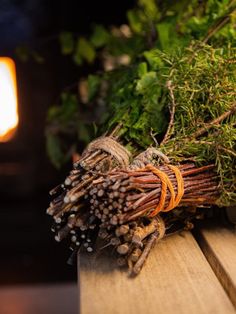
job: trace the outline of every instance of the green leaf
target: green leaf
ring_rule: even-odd
[[[141,78],[146,74],[148,70],[147,67],[147,63],[145,62],[141,62],[138,66],[138,76]]]
[[[95,48],[99,48],[105,45],[109,40],[110,36],[107,30],[101,25],[96,25],[94,29],[93,33],[90,39],[90,41]]]
[[[138,12],[135,10],[129,10],[127,13],[127,18],[129,22],[129,24],[131,28],[133,31],[133,32],[137,33],[141,33],[142,31],[142,24],[138,15]]]
[[[145,94],[148,88],[150,88],[151,85],[156,82],[156,72],[151,71],[142,76],[140,80],[138,80],[136,87],[136,91],[140,94]]]
[[[160,43],[162,50],[168,50],[170,42],[170,31],[172,27],[173,26],[169,23],[164,22],[162,23],[158,23],[156,27],[157,29],[158,35],[158,39],[160,42]],[[172,35],[173,37],[173,34]]]
[[[83,61],[83,59],[77,50],[73,56],[73,60],[75,63],[75,64],[79,66],[82,65]]]
[[[99,76],[95,75],[89,75],[88,78],[88,100],[91,101],[96,95],[99,89],[100,84],[100,80]]]
[[[90,133],[91,129],[91,125],[88,125],[83,123],[79,123],[77,127],[78,127],[77,131],[78,129],[77,135],[78,133],[78,139],[86,144],[87,144],[91,141],[91,137]]]
[[[93,128],[94,136],[96,136],[98,132],[98,127],[94,121],[92,125],[93,125]]]
[[[141,10],[143,10],[148,19],[154,20],[158,19],[160,14],[158,8],[157,3],[156,5],[156,0],[138,0],[139,5],[141,6]]]
[[[47,134],[46,139],[46,147],[48,155],[51,161],[56,168],[60,168],[64,161],[64,155],[62,151],[61,146],[60,140],[56,135],[49,133],[51,134]]]
[[[62,93],[61,98],[61,104],[59,105],[53,106],[49,109],[47,118],[48,122],[52,122],[54,121],[59,122],[61,126],[69,123],[74,120],[78,111],[78,103],[76,95],[75,95],[68,93]]]
[[[79,38],[77,42],[76,49],[74,57],[74,60],[77,61],[78,64],[81,64],[81,60],[83,59],[87,61],[88,63],[92,63],[94,60],[96,56],[96,53],[93,47],[90,42],[86,39],[82,37],[80,38]]]
[[[72,54],[74,49],[75,44],[74,41],[73,34],[70,32],[62,32],[59,37],[59,39],[61,46],[61,50],[62,54],[67,55]]]
[[[145,58],[146,59],[153,70],[157,70],[163,67],[164,63],[162,59],[159,54],[160,54],[160,51],[156,49],[151,49],[153,50],[143,52],[143,54]]]

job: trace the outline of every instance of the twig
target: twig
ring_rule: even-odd
[[[154,142],[157,148],[159,145],[159,144],[156,138],[154,132],[153,134],[153,130],[151,127],[150,135]]]
[[[207,44],[210,38],[226,25],[230,20],[230,15],[235,12],[235,7],[233,7],[228,13],[217,21],[213,26],[209,28],[207,33],[205,37],[202,39],[200,43],[197,43],[193,49],[194,51],[191,57],[188,61],[190,63],[193,61],[195,54],[200,47],[201,43],[206,44]]]
[[[122,126],[122,123],[121,122],[116,125],[116,126],[109,135],[109,136],[114,138],[117,139],[118,139],[118,133],[120,130]]]
[[[212,145],[210,146],[214,145],[220,150],[221,150],[227,153],[232,155],[232,156],[236,157],[236,153],[233,151],[222,146],[217,144],[217,143],[206,141],[202,141],[203,140],[199,141],[193,141],[196,143],[201,144]]]
[[[140,257],[134,266],[132,270],[132,274],[135,275],[137,275],[141,270],[144,263],[147,258],[148,254],[149,254],[151,249],[155,242],[159,237],[159,233],[160,232],[156,231],[150,237]]]
[[[204,127],[201,128],[191,135],[191,137],[187,137],[186,139],[188,140],[192,138],[197,138],[202,135],[215,125],[219,124],[222,121],[228,117],[236,112],[236,102],[234,102],[230,110],[224,113],[209,123],[205,124]]]
[[[175,98],[174,96],[172,82],[170,81],[168,81],[166,85],[169,91],[172,103],[171,104],[172,106],[170,110],[170,119],[168,127],[164,137],[161,143],[162,144],[166,143],[170,137],[171,135],[172,129],[174,125],[174,118],[176,106]]]
[[[214,28],[209,29],[208,33],[207,34],[203,40],[202,41],[205,45],[213,35],[222,28],[230,21],[230,17],[229,12],[227,15],[220,19],[221,20],[217,22],[213,27]],[[232,12],[234,11],[230,12],[230,13],[234,13]]]

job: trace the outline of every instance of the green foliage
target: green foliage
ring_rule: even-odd
[[[62,54],[66,55],[71,54],[74,50],[75,43],[74,41],[73,34],[70,32],[65,32],[65,31],[60,34],[59,39],[61,47],[61,50]]]
[[[70,124],[73,119],[73,118],[77,113],[78,107],[78,103],[77,98],[75,95],[68,93],[62,93],[61,98],[61,105],[59,106],[53,106],[49,109],[48,114],[48,122],[56,122],[57,124],[66,126]]]
[[[83,143],[85,146],[89,142],[92,136],[94,136],[94,129],[84,113],[79,107],[78,99],[77,95],[70,93],[66,93],[64,92],[61,96],[60,103],[59,105],[55,105],[51,107],[48,113],[47,122],[46,135],[47,143],[46,141],[48,155],[54,165],[54,166],[58,168],[69,160],[74,152],[77,150],[77,143]]]
[[[44,63],[44,59],[42,55],[35,50],[34,50],[29,47],[25,45],[20,45],[22,46],[18,46],[15,50],[15,53],[18,59],[22,62],[26,62],[30,60],[32,60],[39,64],[40,64]]]
[[[127,17],[128,25],[119,27],[111,27],[108,29],[101,25],[94,25],[91,35],[89,39],[80,36],[76,36],[70,32],[65,31],[61,33],[59,37],[62,54],[71,56],[76,65],[81,66],[85,62],[93,64],[95,60],[99,59],[105,55],[118,57],[125,54],[135,61],[143,51],[156,48],[166,52],[172,51],[189,46],[192,40],[204,40],[207,38],[208,43],[218,46],[230,43],[234,46],[236,39],[236,30],[235,26],[236,15],[234,10],[236,5],[235,0],[227,0],[223,1],[215,0],[209,0],[204,2],[200,2],[196,0],[188,1],[184,0],[178,1],[166,1],[165,3],[157,5],[155,0],[138,0],[135,8],[127,12]],[[210,34],[216,25],[221,25],[217,32]],[[223,23],[225,19],[228,23]]]
[[[162,79],[158,78],[158,73],[149,69],[147,63],[142,62],[134,68],[125,71],[115,72],[110,75],[113,83],[110,87],[109,93],[107,98],[109,114],[108,123],[106,124],[106,128],[111,129],[118,123],[122,123],[123,127],[121,131],[123,136],[127,142],[131,141],[136,149],[145,148],[153,142],[152,132],[157,135],[162,134],[165,129],[167,124],[166,111],[164,108],[164,101],[166,91],[162,89]]]
[[[162,50],[168,50],[171,45],[171,33],[172,25],[170,23],[165,22],[157,24],[156,29],[157,27],[158,36],[160,44]]]
[[[88,78],[88,101],[92,101],[96,95],[98,93],[101,81],[100,80],[99,76],[95,75],[89,75]]]
[[[202,128],[206,128],[208,124],[216,119],[236,106],[235,100],[236,92],[236,73],[235,62],[236,50],[232,49],[214,49],[209,46],[203,46],[196,52],[189,49],[182,54],[175,57],[172,55],[169,61],[172,65],[169,74],[168,79],[172,84],[176,105],[174,123],[171,136],[169,140],[160,147],[175,162],[183,161],[187,158],[192,158],[201,165],[214,163],[216,166],[217,172],[220,178],[220,185],[223,191],[219,204],[228,204],[236,201],[235,185],[236,181],[236,172],[234,168],[236,153],[236,131],[235,126],[236,118],[235,113],[230,116],[219,123],[212,124],[210,128],[200,136],[194,136]],[[192,58],[194,52],[194,60]]]
[[[127,18],[129,22],[129,24],[133,32],[140,35],[144,35],[149,29],[150,32],[150,25],[155,23],[160,20],[161,14],[156,4],[156,0],[138,0],[137,3],[137,7],[127,12]]]
[[[90,40],[92,45],[96,48],[100,48],[107,44],[110,38],[110,35],[108,31],[101,25],[95,25],[92,36],[91,36]]]
[[[159,148],[176,163],[190,158],[201,164],[215,163],[223,192],[219,204],[227,204],[235,199],[235,171],[232,166],[235,162],[235,115],[230,116],[219,124],[215,124],[199,137],[194,136],[195,132],[230,109],[235,99],[235,52],[232,48],[236,43],[236,0],[230,0],[186,1],[188,0],[159,2],[158,7],[155,0],[138,0],[136,7],[127,13],[128,25],[106,29],[102,26],[96,24],[89,39],[74,36],[68,33],[63,33],[60,38],[64,54],[71,55],[77,65],[82,65],[84,61],[90,64],[100,60],[99,72],[89,76],[86,80],[87,92],[86,103],[70,92],[63,96],[60,106],[53,107],[49,112],[47,133],[48,139],[48,150],[54,164],[58,165],[64,161],[63,157],[73,150],[78,140],[86,144],[95,136],[94,125],[97,136],[105,131],[111,131],[120,123],[119,135],[122,143],[135,153],[155,143],[153,138],[160,143],[166,131],[170,117],[169,110],[175,101],[175,119],[168,139]],[[85,113],[90,110],[96,112],[89,121]],[[59,128],[56,133],[52,126]]]
[[[67,161],[67,158],[65,158],[65,152],[63,152],[61,145],[61,141],[59,137],[53,134],[49,133],[46,138],[46,146],[48,154],[49,157],[54,166],[59,169],[61,165]]]
[[[74,61],[79,65],[81,65],[83,61],[84,60],[85,60],[89,63],[93,63],[96,54],[94,49],[90,42],[86,39],[82,37],[80,37],[77,41],[77,42],[74,54]]]
[[[140,16],[138,15],[140,15],[137,11],[131,10],[127,12],[127,15],[128,21],[132,31],[135,33],[139,33],[138,34],[142,32],[142,24],[140,20]]]

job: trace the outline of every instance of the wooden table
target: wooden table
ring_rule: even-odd
[[[103,255],[97,256],[82,256],[79,261],[80,311],[81,314],[154,314],[158,313],[163,314],[189,314],[216,313],[223,314],[236,313],[236,233],[234,229],[217,226],[201,228],[195,238],[190,232],[174,235],[163,240],[154,247],[140,275],[135,278],[128,278],[127,273],[121,271],[114,266],[112,258]]]

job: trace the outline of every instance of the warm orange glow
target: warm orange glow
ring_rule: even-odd
[[[18,117],[17,98],[16,75],[15,65],[13,60],[9,58],[5,57],[0,57],[0,142],[5,142],[11,139],[14,134],[18,124]]]

